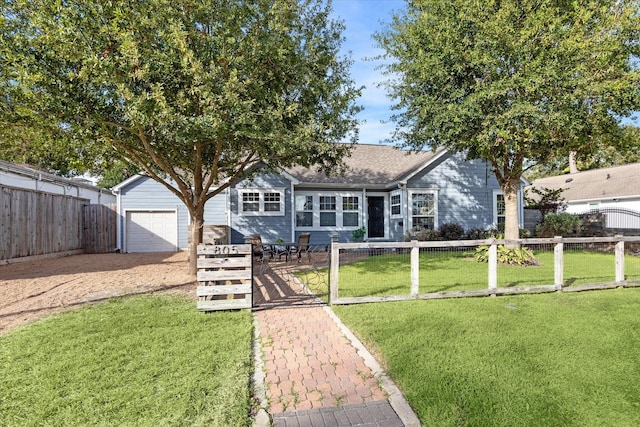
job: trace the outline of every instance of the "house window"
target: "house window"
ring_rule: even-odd
[[[320,218],[320,227],[337,226],[336,219],[336,196],[319,196]]]
[[[278,192],[265,192],[264,195],[264,212],[279,212],[281,209],[281,194]]]
[[[419,228],[434,229],[436,226],[436,195],[432,192],[413,192],[411,195],[412,228]]]
[[[494,189],[494,224],[499,227],[504,227],[506,215],[506,208],[504,194]]]
[[[506,213],[506,208],[505,203],[504,194],[496,194],[496,221],[498,225],[503,224],[505,223]]]
[[[342,209],[343,227],[359,227],[359,197],[349,196],[347,197],[342,197]]]
[[[240,203],[239,210],[239,214],[243,215],[266,216],[280,216],[284,215],[284,190],[274,189],[243,189],[238,191]]]
[[[402,200],[401,193],[399,192],[392,192],[390,198],[390,211],[391,217],[395,217],[395,218],[403,216],[402,215]]]
[[[313,227],[313,196],[309,195],[296,195],[295,199],[296,217],[296,227]]]
[[[258,212],[259,208],[260,192],[243,192],[242,195],[242,212]]]
[[[351,230],[355,229],[361,226],[362,206],[362,198],[361,193],[347,192],[333,192],[329,194],[316,191],[310,191],[308,192],[297,192],[295,196],[295,202],[296,228],[304,230],[314,229]]]

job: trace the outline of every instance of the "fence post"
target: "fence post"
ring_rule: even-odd
[[[411,295],[418,295],[419,291],[419,251],[418,240],[412,240],[411,257]]]
[[[488,284],[489,290],[496,289],[497,287],[497,246],[496,239],[490,239],[490,243],[488,257]],[[495,297],[495,292],[491,294]]]
[[[623,235],[616,235],[615,237],[620,240],[616,241],[615,250],[615,282],[620,283],[624,282],[625,278],[625,268],[624,253],[625,253]]]
[[[337,247],[338,241],[338,236],[331,236],[331,261],[330,268],[329,291],[329,302],[330,306],[337,299],[338,295],[338,288],[339,266],[339,248]]]
[[[564,269],[563,262],[564,249],[563,246],[562,236],[555,236],[554,238],[558,241],[554,248],[554,283],[556,290],[561,290],[564,281],[563,274]]]

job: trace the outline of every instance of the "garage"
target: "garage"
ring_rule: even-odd
[[[178,236],[177,229],[177,211],[126,211],[125,236],[125,250],[128,252],[175,252],[177,249]]]

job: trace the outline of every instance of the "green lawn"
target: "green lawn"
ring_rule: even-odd
[[[575,294],[552,294],[368,304],[333,307],[338,315],[368,346],[378,352],[385,363],[388,372],[398,384],[425,426],[640,426],[640,365],[638,351],[640,344],[640,289],[618,289]]]
[[[55,316],[14,331],[0,338],[0,424],[4,426],[76,426],[80,425],[113,426],[249,426],[252,324],[251,315],[248,311],[204,314],[195,310],[195,302],[178,298],[145,296],[125,299],[119,299]]]
[[[340,267],[339,276],[339,297],[379,296],[386,295],[405,295],[410,293],[410,254],[384,254],[379,256],[372,256]],[[420,293],[487,289],[488,268],[486,263],[479,263],[473,257],[473,251],[435,251],[420,253]],[[613,282],[615,278],[615,260],[613,254],[608,253],[581,251],[566,251],[564,257],[564,282],[566,286],[594,283]],[[553,252],[534,252],[540,266],[525,267],[498,265],[498,287],[545,285],[552,285],[554,281],[554,269]],[[640,280],[640,256],[625,256],[625,272],[628,280]]]

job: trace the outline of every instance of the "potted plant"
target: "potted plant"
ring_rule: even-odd
[[[363,226],[359,228],[352,231],[352,240],[355,242],[361,242],[363,241],[366,234],[366,228]]]

